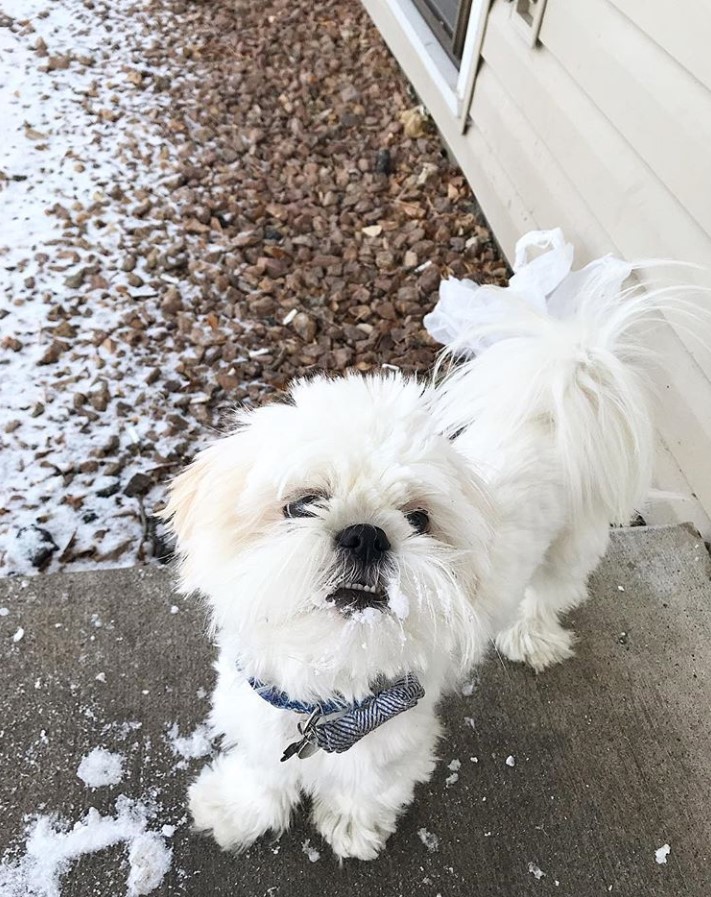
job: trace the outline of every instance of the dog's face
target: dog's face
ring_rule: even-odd
[[[487,552],[486,501],[480,486],[447,439],[435,432],[421,385],[394,375],[333,380],[321,378],[295,385],[288,404],[272,404],[240,417],[237,431],[209,447],[174,483],[167,511],[176,532],[184,586],[208,596],[221,645],[253,675],[291,692],[362,694],[376,676],[393,677],[409,671],[423,674],[472,661],[489,634],[477,604],[477,583]]]

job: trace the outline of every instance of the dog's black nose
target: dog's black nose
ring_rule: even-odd
[[[365,565],[380,561],[391,547],[386,534],[381,528],[368,524],[359,524],[348,526],[336,535],[336,541],[338,546],[350,553],[360,562]]]

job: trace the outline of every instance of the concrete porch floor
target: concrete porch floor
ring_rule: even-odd
[[[579,638],[577,658],[543,675],[492,658],[481,670],[472,694],[451,699],[444,709],[448,732],[441,745],[441,763],[428,787],[422,787],[383,856],[374,863],[347,862],[341,869],[301,812],[280,842],[264,841],[239,857],[222,854],[210,840],[192,835],[184,818],[185,787],[206,758],[189,760],[175,754],[175,731],[188,736],[206,716],[212,676],[204,613],[198,603],[174,596],[170,571],[155,567],[3,580],[0,586],[3,697],[0,724],[0,849],[10,864],[24,851],[25,814],[56,813],[73,824],[92,806],[111,816],[118,794],[155,803],[154,829],[174,824],[172,867],[154,895],[226,895],[244,897],[315,895],[527,897],[531,895],[657,897],[707,897],[711,892],[711,562],[702,541],[690,527],[621,530],[591,586],[592,600],[571,617]],[[121,845],[79,859],[61,878],[62,897],[126,894],[127,850]],[[90,791],[76,775],[80,759],[97,745],[124,755],[125,773],[121,784]],[[655,862],[655,851],[667,842],[672,848],[665,865]]]

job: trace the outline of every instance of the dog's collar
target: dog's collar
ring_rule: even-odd
[[[277,709],[284,709],[308,716],[307,722],[298,724],[301,739],[287,746],[281,759],[284,761],[295,755],[303,759],[321,749],[329,753],[343,753],[368,734],[390,719],[415,706],[426,693],[415,674],[407,674],[400,679],[384,685],[363,700],[350,703],[343,698],[336,698],[330,701],[309,703],[290,699],[286,693],[253,678],[246,680],[257,694]]]
[[[327,716],[358,705],[358,701],[350,705],[345,699],[339,698],[325,702],[316,702],[312,703],[290,699],[287,693],[280,690],[273,686],[269,686],[257,678],[248,678],[248,682],[258,695],[277,709],[283,709],[310,716],[316,712],[323,716]]]

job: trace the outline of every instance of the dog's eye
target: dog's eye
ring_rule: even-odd
[[[287,504],[283,508],[283,513],[286,518],[292,518],[309,517],[316,516],[312,506],[324,497],[317,494],[307,494]]]
[[[410,524],[417,533],[426,533],[429,529],[430,520],[427,512],[421,509],[417,509],[406,514],[406,518]]]

